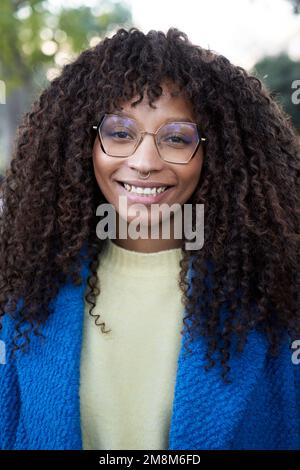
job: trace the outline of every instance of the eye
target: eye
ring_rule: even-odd
[[[181,143],[179,142],[187,143],[187,141],[181,137],[176,135],[172,135],[174,136],[170,136],[169,138],[174,140],[171,141],[178,143],[176,142]]]
[[[128,137],[128,133],[124,131],[118,131],[113,133],[112,132],[112,136],[117,137],[123,139],[121,138],[126,138],[127,135]]]
[[[174,144],[178,144],[185,145],[190,143],[189,139],[186,138],[186,137],[174,134],[172,135],[166,136],[163,140],[168,143]]]
[[[129,134],[126,130],[115,130],[114,132],[113,130],[110,134],[111,137],[116,138],[122,140],[126,140],[135,139],[135,137],[134,136]]]

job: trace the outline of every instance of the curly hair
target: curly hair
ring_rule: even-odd
[[[205,243],[199,251],[189,251],[184,248],[186,240],[182,240],[183,257],[180,266],[179,282],[186,314],[183,321],[189,332],[191,341],[199,334],[207,338],[206,369],[219,362],[224,380],[228,378],[233,343],[242,352],[251,329],[259,330],[267,337],[270,353],[275,354],[286,331],[292,337],[299,335],[298,293],[299,239],[299,139],[290,119],[259,79],[215,52],[192,44],[186,34],[172,27],[165,33],[153,30],[145,34],[136,28],[120,28],[115,35],[84,51],[71,63],[64,66],[60,75],[51,81],[23,118],[17,133],[11,162],[3,186],[3,211],[0,221],[0,313],[13,315],[20,297],[23,302],[15,328],[14,351],[28,348],[31,332],[39,334],[39,326],[44,323],[52,312],[51,301],[68,278],[76,285],[82,284],[80,251],[86,245],[90,268],[85,298],[90,307],[89,312],[105,334],[105,323],[93,311],[101,287],[97,272],[104,242],[96,237],[96,208],[104,198],[95,178],[92,162],[92,148],[96,136],[92,127],[105,114],[138,95],[137,105],[146,93],[151,107],[161,95],[163,81],[168,80],[177,85],[191,102],[199,125],[207,138],[204,149],[205,157],[199,182],[189,202],[205,204]],[[188,287],[187,276],[189,265],[193,274]]]

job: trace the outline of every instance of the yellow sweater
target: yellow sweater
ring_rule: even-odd
[[[95,319],[89,315],[87,301],[85,307],[84,324],[80,371],[80,388],[81,422],[83,449],[110,450],[122,449],[135,450],[167,449],[178,356],[181,342],[180,332],[183,326],[183,307],[179,285],[179,262],[182,256],[181,248],[167,250],[154,253],[141,253],[123,249],[108,239],[106,243],[106,249],[102,255],[98,272],[101,291],[92,314],[101,313],[100,321],[105,321],[106,330],[111,329],[111,333],[102,333],[100,327],[95,325]]]

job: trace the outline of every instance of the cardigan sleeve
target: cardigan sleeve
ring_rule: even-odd
[[[6,314],[2,317],[0,335],[1,358],[0,365],[0,450],[10,450],[14,448],[20,413],[20,397],[17,371],[15,361],[12,357],[12,350],[11,345],[14,332],[14,325],[12,319]]]

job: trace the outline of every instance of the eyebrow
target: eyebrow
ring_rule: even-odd
[[[171,122],[186,122],[195,123],[195,121],[188,117],[178,116],[172,116],[163,121],[164,123]],[[125,117],[129,117],[134,120],[137,121],[137,120],[134,116],[127,112],[119,111],[115,111],[111,114],[116,114]]]

